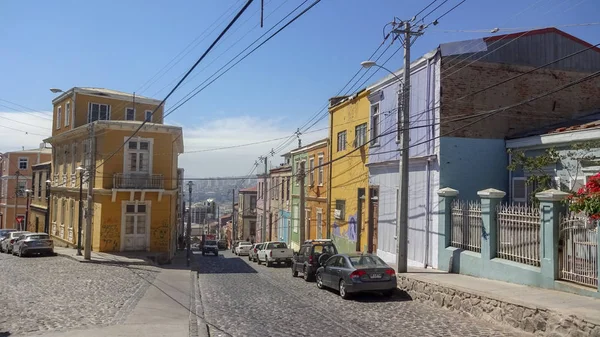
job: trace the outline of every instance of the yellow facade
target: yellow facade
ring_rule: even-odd
[[[368,169],[366,165],[368,160],[368,145],[361,146],[361,142],[368,142],[369,128],[370,103],[368,99],[368,91],[364,90],[354,96],[343,99],[339,102],[334,102],[329,109],[330,119],[330,157],[332,161],[329,173],[330,191],[329,196],[330,208],[329,221],[331,225],[331,238],[341,252],[367,251],[367,231],[369,213],[366,201],[368,196]],[[365,132],[365,137],[357,139],[357,133]],[[341,136],[345,131],[345,137]]]
[[[132,95],[103,89],[97,91],[109,96],[90,94],[89,88],[80,93],[74,88],[55,101],[53,135],[48,141],[53,145],[51,215],[51,234],[65,245],[76,245],[76,232],[78,217],[80,180],[83,179],[83,208],[87,210],[88,167],[96,168],[93,183],[92,250],[104,252],[131,251],[146,251],[173,255],[176,247],[178,184],[177,174],[178,154],[183,152],[182,128],[158,123],[147,123],[133,138],[129,140],[146,116],[145,112],[154,110],[160,101],[138,97],[134,106]],[[67,100],[76,102],[70,125],[65,126],[64,119],[60,122],[57,106],[62,105],[65,110]],[[87,123],[93,107],[96,111],[99,104],[104,105],[103,110],[111,112],[92,122],[95,138],[91,139],[91,124]],[[162,118],[162,106],[152,118],[152,122],[160,122]],[[127,113],[126,109],[135,107],[136,114]],[[87,168],[82,176],[77,167]],[[86,219],[82,219],[84,229]]]

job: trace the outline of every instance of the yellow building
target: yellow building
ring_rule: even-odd
[[[80,180],[83,180],[83,210],[87,209],[86,203],[89,172],[91,167],[96,169],[92,181],[93,193],[92,230],[91,235],[93,251],[109,252],[130,251],[147,251],[172,256],[176,248],[178,185],[178,154],[183,153],[183,142],[182,127],[163,125],[163,109],[162,105],[152,116],[152,111],[159,106],[161,101],[107,89],[74,87],[54,99],[52,137],[46,140],[53,145],[51,196],[51,220],[50,231],[57,244],[75,245],[79,220],[79,194]],[[145,118],[149,120],[135,136],[125,144],[127,140],[140,126]],[[82,223],[85,224],[87,214],[84,210]]]
[[[369,123],[370,107],[367,90],[363,90],[354,95],[346,97],[335,97],[330,99],[329,116],[330,116],[329,125],[331,144],[329,148],[332,163],[329,167],[329,199],[331,212],[328,216],[328,222],[331,226],[331,238],[341,252],[367,251],[368,243],[368,222],[369,211],[366,203],[369,185],[367,164],[368,158]]]

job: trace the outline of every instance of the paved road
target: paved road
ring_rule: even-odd
[[[4,334],[16,335],[54,331],[60,331],[116,324],[122,322],[145,292],[158,270],[149,266],[122,266],[81,263],[61,256],[20,258],[0,252],[0,337]]]
[[[222,252],[219,257],[195,255],[199,268],[199,285],[201,292],[204,315],[213,336],[315,336],[319,335],[336,336],[384,336],[396,333],[407,336],[522,336],[517,332],[441,309],[432,308],[420,303],[404,300],[399,295],[389,300],[378,295],[360,295],[349,301],[341,299],[336,292],[324,290],[319,290],[313,282],[306,282],[301,278],[292,278],[290,268],[276,267],[269,268],[248,261],[247,257],[238,257],[228,252]]]

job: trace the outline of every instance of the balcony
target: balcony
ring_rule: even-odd
[[[148,174],[126,173],[115,173],[113,176],[113,189],[164,189],[164,180],[163,175],[159,174]]]

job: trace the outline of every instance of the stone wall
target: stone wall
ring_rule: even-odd
[[[524,331],[540,336],[550,336],[554,337],[565,336],[573,337],[586,336],[600,337],[600,326],[578,318],[572,315],[567,316],[545,309],[528,307],[474,294],[456,290],[449,287],[426,282],[403,276],[399,276],[398,287],[408,293],[413,300],[425,303],[432,306],[445,308],[452,311],[458,311],[483,320],[505,324]]]

